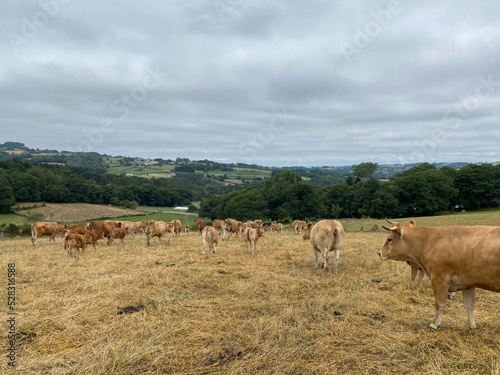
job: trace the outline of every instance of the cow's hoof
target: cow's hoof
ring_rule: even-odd
[[[440,327],[438,326],[433,323],[432,322],[429,326],[429,328],[434,329],[432,330],[436,330]]]

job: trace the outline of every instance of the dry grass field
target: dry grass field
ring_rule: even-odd
[[[441,328],[434,332],[427,328],[434,314],[433,294],[427,278],[422,289],[411,283],[409,266],[401,262],[379,260],[377,254],[385,239],[384,232],[348,232],[337,274],[312,269],[313,259],[310,243],[288,231],[282,234],[269,233],[258,241],[256,255],[246,255],[241,239],[220,242],[217,252],[210,256],[201,255],[201,237],[194,233],[177,238],[166,237],[161,245],[156,240],[147,248],[143,234],[108,247],[103,240],[95,251],[90,248],[76,259],[67,258],[60,238],[49,245],[46,237],[40,238],[34,248],[28,238],[0,241],[1,328],[0,347],[2,354],[0,373],[25,374],[327,374],[500,374],[500,294],[479,290],[476,305],[477,330],[469,330],[461,296],[449,301]],[[16,342],[17,365],[14,370],[8,367],[7,268],[8,263],[16,263]],[[360,222],[350,222],[345,226],[359,229]],[[457,215],[446,220],[466,220]]]
[[[29,209],[18,210],[17,213],[24,216],[43,215],[45,221],[71,222],[76,221],[84,221],[103,218],[106,217],[111,218],[113,217],[135,215],[142,214],[140,211],[105,205],[101,205],[82,203],[48,203],[43,206],[38,203],[38,207]],[[34,203],[27,203],[25,204],[18,204],[21,208],[25,206],[29,207],[34,205]]]

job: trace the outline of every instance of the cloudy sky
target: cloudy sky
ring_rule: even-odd
[[[0,14],[1,41],[0,46],[0,142],[19,141],[32,148],[95,152],[113,155],[171,158],[182,157],[275,166],[347,165],[370,161],[380,164],[414,162],[500,162],[500,3],[496,0],[392,1],[206,0],[134,1],[8,0]]]

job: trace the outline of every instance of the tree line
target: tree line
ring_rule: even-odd
[[[35,164],[26,160],[15,158],[0,161],[0,213],[8,213],[12,211],[15,204],[25,202],[74,203],[110,204],[135,209],[138,205],[147,206],[168,207],[181,205],[188,206],[191,202],[201,200],[206,193],[221,194],[228,192],[230,188],[216,182],[207,179],[203,179],[203,175],[187,173],[177,173],[175,178],[156,178],[148,179],[135,176],[115,175],[107,173],[102,168],[93,168],[92,160],[85,160],[74,165],[64,166],[51,163],[45,164]]]
[[[195,201],[201,201],[199,215],[210,219],[230,217],[240,220],[259,218],[273,220],[313,219],[320,218],[402,217],[430,215],[453,210],[474,210],[500,206],[500,165],[484,164],[470,164],[458,169],[447,167],[438,168],[433,165],[425,163],[395,174],[384,180],[372,178],[378,166],[374,163],[362,163],[352,168],[352,173],[340,182],[326,185],[293,170],[275,170],[268,180],[233,186],[224,185],[197,173],[177,171],[174,178],[149,178],[108,174],[99,164],[97,155],[74,155],[62,166],[55,162],[37,163],[18,158],[0,160],[0,213],[11,212],[16,203],[27,202],[110,204],[125,207],[150,206],[165,207],[181,205],[188,206]]]
[[[278,172],[262,187],[233,192],[222,195],[207,194],[201,202],[199,215],[210,219],[232,217],[241,221],[258,218],[273,220],[290,221],[295,219],[312,220],[319,218],[358,218],[367,217],[378,218],[389,217],[393,218],[402,217],[426,216],[454,210],[475,210],[500,206],[500,165],[484,164],[480,165],[470,164],[458,170],[449,167],[437,168],[431,164],[425,163],[396,174],[386,180],[379,180],[371,177],[376,167],[376,163],[363,163],[353,168],[353,174],[343,182],[328,186],[317,185],[305,180],[297,173],[290,171]]]

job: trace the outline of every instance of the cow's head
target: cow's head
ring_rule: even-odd
[[[387,238],[383,246],[381,251],[379,253],[379,257],[383,260],[389,259],[398,260],[407,260],[403,258],[406,251],[406,245],[403,240],[402,229],[399,224],[393,226],[389,228],[383,226],[384,229],[388,231]]]

